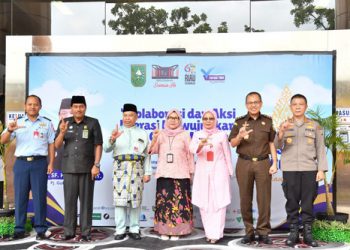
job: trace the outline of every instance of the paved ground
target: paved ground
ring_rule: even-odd
[[[273,245],[265,245],[261,243],[255,242],[247,246],[239,243],[239,239],[243,236],[243,232],[239,230],[231,230],[225,231],[225,236],[215,245],[207,243],[205,237],[203,230],[196,228],[190,236],[183,237],[176,241],[162,241],[159,237],[151,228],[142,229],[142,239],[137,241],[128,237],[121,241],[114,241],[114,229],[106,227],[95,227],[92,232],[92,240],[84,243],[79,235],[73,239],[68,241],[63,241],[61,238],[63,232],[62,228],[50,228],[51,235],[48,240],[42,241],[36,241],[34,232],[24,239],[15,241],[0,239],[0,249],[13,250],[27,249],[34,250],[44,249],[47,250],[53,249],[58,250],[91,250],[89,249],[98,250],[102,249],[115,250],[139,250],[143,249],[150,250],[182,250],[221,249],[267,249],[275,248],[279,249],[290,248],[285,246],[284,242],[287,236],[286,232],[276,231],[271,234],[273,241]],[[320,246],[316,249],[345,249],[350,250],[350,246],[345,244],[330,244],[319,242]],[[309,248],[303,244],[299,244],[294,248]]]

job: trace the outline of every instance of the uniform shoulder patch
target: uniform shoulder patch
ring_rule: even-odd
[[[268,115],[262,114],[260,115],[264,117],[272,120],[272,117]]]
[[[246,115],[241,115],[243,116],[236,117],[235,120],[236,121],[242,119],[246,117]]]
[[[43,117],[43,118],[49,121],[52,121],[50,119],[44,116]]]

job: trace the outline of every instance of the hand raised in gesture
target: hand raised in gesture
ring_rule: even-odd
[[[62,117],[59,128],[60,129],[60,133],[65,134],[68,128],[69,121],[68,123],[68,121],[64,121],[64,120]]]
[[[120,137],[120,136],[123,132],[124,131],[120,131],[118,127],[118,123],[115,128],[112,132],[110,139],[110,142],[114,143],[117,138]]]
[[[18,125],[17,121],[18,117],[17,115],[15,119],[16,120],[9,122],[8,126],[7,130],[8,128],[8,132],[12,133],[14,131],[18,129],[24,127],[19,125]]]

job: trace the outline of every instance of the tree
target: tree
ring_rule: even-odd
[[[317,29],[334,30],[335,26],[335,16],[334,9],[330,8],[319,7],[314,5],[314,0],[291,0],[291,1],[295,8],[290,11],[291,15],[294,15],[294,24],[298,27],[305,24],[313,22]]]
[[[192,20],[188,20],[190,11],[190,8],[188,7],[183,7],[181,8],[172,10],[171,12],[170,21],[174,24],[168,27],[169,34],[175,34],[184,33],[188,33],[188,27],[189,29],[192,25],[193,27],[194,21]]]
[[[265,31],[261,29],[262,30],[252,28],[252,27],[247,26],[249,25],[244,25],[244,31],[247,32],[265,32]]]
[[[207,15],[203,13],[200,16],[196,15],[192,15],[192,19],[194,23],[194,25],[199,25],[194,29],[193,33],[211,33],[212,29],[208,23],[206,23],[207,17]]]
[[[227,22],[221,22],[219,27],[218,28],[218,33],[228,33],[228,29]]]
[[[132,3],[116,3],[110,12],[117,18],[114,20],[109,20],[108,25],[119,34],[163,34],[167,32],[170,34],[189,33],[189,29],[193,27],[193,33],[209,33],[213,30],[207,22],[207,15],[203,13],[199,15],[195,14],[191,15],[191,11],[189,7],[183,7],[172,10],[170,15],[163,9],[158,9],[153,6],[147,9],[139,6],[138,4]]]
[[[112,29],[116,31],[117,34],[142,34],[144,30],[142,25],[141,14],[142,10],[141,12],[138,4],[132,3],[116,3],[114,7],[111,9],[111,13],[118,18],[115,20],[111,20],[107,23]]]
[[[152,6],[147,10],[145,12],[145,21],[144,25],[145,29],[145,34],[163,34],[167,29],[167,23],[168,13],[163,9],[157,9],[153,6]]]

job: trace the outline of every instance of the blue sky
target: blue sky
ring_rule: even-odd
[[[271,114],[284,86],[288,85],[294,95],[298,92],[307,95],[311,107],[322,106],[326,113],[331,112],[332,60],[332,55],[328,54],[260,54],[236,55],[194,56],[190,55],[182,56],[110,56],[106,57],[90,56],[30,56],[29,85],[29,93],[35,93],[43,98],[43,108],[42,113],[49,117],[57,124],[57,117],[60,100],[73,94],[81,94],[86,95],[88,108],[87,114],[100,119],[103,127],[107,130],[114,128],[116,122],[121,118],[120,109],[125,102],[134,102],[139,108],[165,110],[175,108],[188,110],[193,107],[197,110],[203,110],[220,107],[226,110],[236,109],[237,116],[245,113],[244,99],[246,94],[251,91],[257,91],[261,93],[264,101],[263,112]],[[152,79],[152,64],[167,67],[178,64],[179,78],[174,80],[162,80]],[[131,64],[146,64],[146,84],[142,87],[136,88],[131,85]],[[185,75],[184,66],[190,63],[195,66],[196,81],[194,85],[186,85],[184,79]],[[212,68],[211,75],[225,75],[225,81],[217,82],[209,82],[204,80],[201,69],[207,71]],[[177,84],[174,88],[155,87],[155,84],[171,85],[173,83]]]

